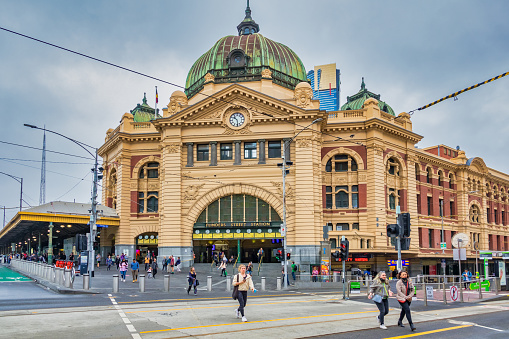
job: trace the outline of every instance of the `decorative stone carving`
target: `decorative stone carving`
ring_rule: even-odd
[[[384,148],[382,146],[376,145],[374,145],[368,148],[372,148],[375,152],[375,155],[380,156],[382,156],[384,151]]]
[[[215,78],[214,75],[210,74],[212,73],[207,73],[206,75],[205,73],[204,80],[205,78],[205,83],[214,82]]]
[[[237,130],[235,130],[226,125],[225,128],[225,132],[224,130],[223,134],[228,135],[235,135],[248,134],[252,133],[248,126],[245,126],[244,128]]]
[[[186,189],[183,194],[183,200],[187,202],[191,201],[196,200],[196,199],[198,195],[199,191],[205,184],[200,184],[196,185],[189,185]]]
[[[217,112],[213,112],[209,114],[204,118],[206,119],[216,119],[221,118],[221,117],[223,113],[220,111],[215,111]]]
[[[166,148],[168,152],[168,153],[172,154],[173,153],[177,153],[181,151],[181,144],[179,143],[168,143],[170,144],[166,144]]]
[[[311,101],[313,97],[313,92],[309,83],[305,82],[300,82],[295,88],[294,94],[294,98],[296,102],[296,105],[300,107],[305,108],[309,107],[311,105]]]
[[[297,147],[302,148],[310,148],[312,144],[313,139],[311,138],[301,138],[297,140],[296,141]]]
[[[265,78],[272,78],[272,71],[271,73],[270,69],[264,69],[261,74],[262,74],[262,77]]]
[[[167,107],[168,108],[168,112],[170,116],[175,114],[179,112],[183,109],[183,106],[187,106],[188,105],[188,101],[187,97],[184,92],[180,91],[174,91],[170,98],[170,102]]]
[[[295,192],[293,188],[290,184],[291,183],[286,182],[286,199],[293,199],[295,196]],[[282,182],[278,182],[272,181],[270,182],[277,188],[278,194],[278,195],[281,199],[283,196]]]

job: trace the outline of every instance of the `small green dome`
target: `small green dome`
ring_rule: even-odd
[[[146,93],[144,93],[144,97],[142,103],[143,104],[137,104],[137,106],[132,110],[129,112],[133,115],[134,121],[135,122],[148,122],[154,119],[155,109],[151,107],[147,104]],[[161,117],[158,113],[157,118]]]
[[[347,102],[341,107],[341,110],[357,110],[361,109],[365,101],[369,98],[373,98],[378,101],[378,105],[381,110],[394,116],[396,116],[392,108],[386,103],[380,100],[380,95],[369,91],[365,88],[364,78],[362,78],[361,88],[359,92],[352,96],[347,98]]]
[[[293,89],[300,82],[307,81],[305,68],[299,57],[288,47],[265,37],[258,33],[235,36],[227,36],[218,40],[211,49],[201,56],[194,64],[189,71],[186,82],[186,95],[190,98],[200,91],[205,82],[203,77],[210,72],[215,78],[215,83],[230,83],[261,80],[263,69],[270,69],[274,83]]]

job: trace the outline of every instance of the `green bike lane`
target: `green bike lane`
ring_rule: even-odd
[[[26,277],[4,266],[0,266],[0,282],[23,282],[32,281],[32,279]]]

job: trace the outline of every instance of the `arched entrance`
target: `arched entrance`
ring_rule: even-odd
[[[261,247],[264,251],[264,262],[275,262],[274,250],[282,247],[282,237],[280,233],[281,218],[274,208],[267,202],[257,197],[246,194],[231,194],[220,198],[210,203],[199,215],[193,227],[193,247],[196,257],[194,262],[211,262],[222,252],[229,258],[233,257],[241,262],[258,261],[257,252]]]
[[[136,258],[138,261],[143,260],[146,256],[152,257],[157,257],[158,253],[158,232],[147,232],[142,234],[141,234],[136,237]]]

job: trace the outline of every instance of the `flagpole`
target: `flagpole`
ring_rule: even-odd
[[[157,109],[158,97],[157,86],[155,86],[156,91],[155,106],[154,116],[154,120],[157,119]]]

